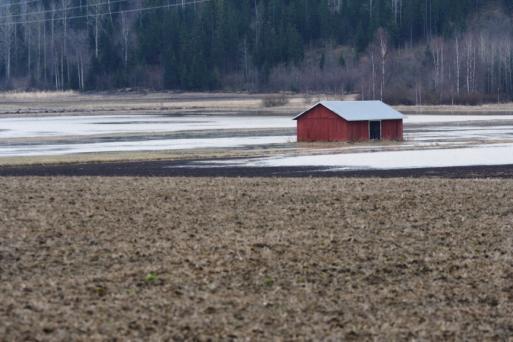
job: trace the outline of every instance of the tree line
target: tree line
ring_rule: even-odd
[[[485,101],[507,101],[513,99],[513,1],[507,0],[159,0],[0,0],[0,86],[4,89],[55,89],[102,90],[129,87],[181,90],[214,90],[285,91],[357,93],[363,98],[405,103],[475,103]]]

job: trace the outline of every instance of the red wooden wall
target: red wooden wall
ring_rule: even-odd
[[[382,121],[381,135],[383,140],[403,140],[403,121],[401,120],[384,120],[386,121]]]
[[[355,121],[349,122],[338,116],[322,105],[318,105],[302,116],[297,121],[297,138],[298,142],[307,142],[322,141],[326,142],[345,141],[364,141],[369,139],[369,121]],[[402,120],[384,120],[381,127],[383,140],[403,140],[403,124]]]
[[[369,122],[367,121],[351,121],[353,122],[349,122],[349,133],[350,138],[349,141],[364,141],[369,140]]]
[[[297,121],[297,139],[301,142],[324,141],[346,141],[350,140],[348,133],[348,122],[338,116],[323,106],[319,105],[307,113],[300,117]]]

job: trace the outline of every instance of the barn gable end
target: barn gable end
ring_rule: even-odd
[[[300,141],[345,141],[349,138],[348,133],[348,122],[337,115],[325,107],[319,104],[307,111],[297,123],[297,127],[298,137],[301,137]]]

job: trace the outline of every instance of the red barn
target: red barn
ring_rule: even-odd
[[[294,118],[297,122],[297,142],[308,142],[321,141],[325,142],[336,141],[355,141],[378,140],[403,140],[403,115],[381,101],[322,101]]]

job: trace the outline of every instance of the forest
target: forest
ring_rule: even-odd
[[[134,88],[183,91],[322,92],[337,94],[358,93],[362,99],[381,99],[392,103],[415,104],[478,104],[488,102],[504,102],[513,100],[513,1],[509,0],[159,0],[0,0],[0,88],[6,90],[30,90],[34,89],[95,91]]]

